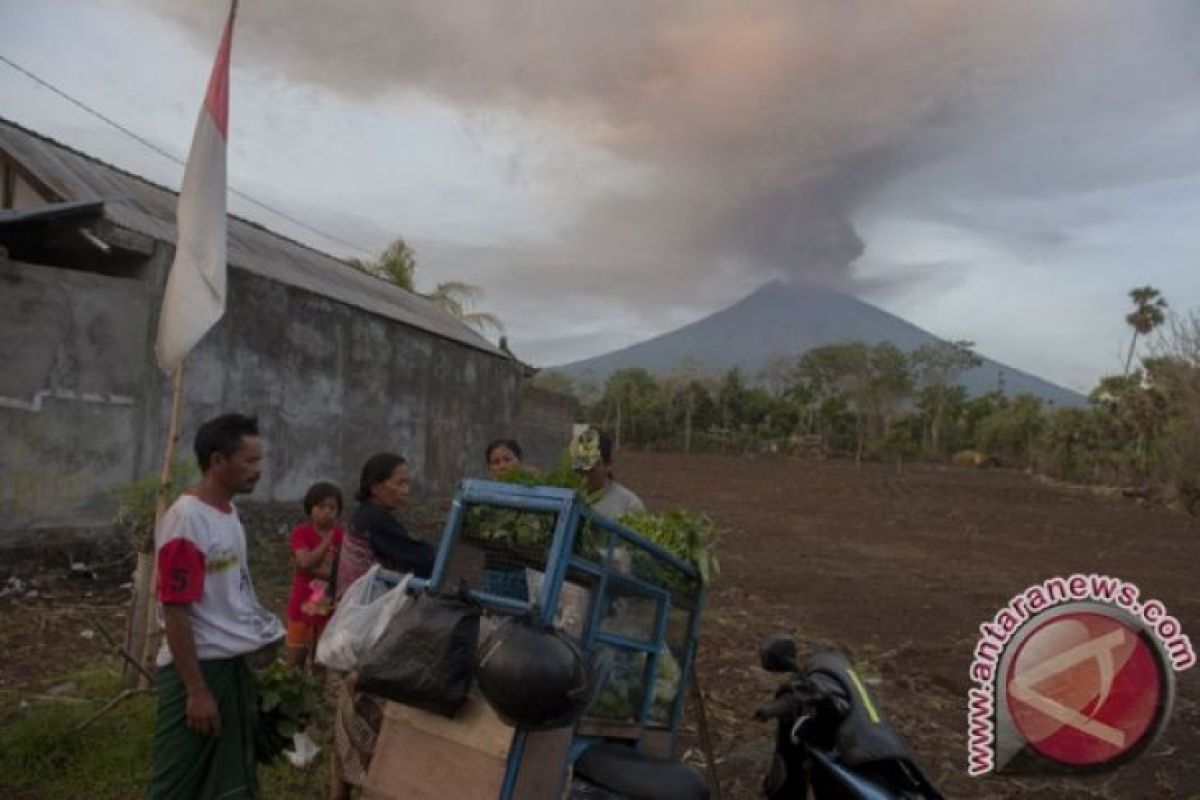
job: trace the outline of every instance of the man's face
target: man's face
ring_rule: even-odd
[[[236,451],[227,457],[220,453],[213,454],[212,464],[217,480],[232,494],[244,494],[252,492],[261,478],[262,471],[263,447],[261,438],[256,436],[243,436]]]
[[[598,492],[606,486],[609,476],[609,466],[602,462],[598,463],[589,470],[583,473],[586,490],[590,493]]]

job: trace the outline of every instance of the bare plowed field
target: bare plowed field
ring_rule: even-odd
[[[708,596],[699,667],[726,798],[753,798],[770,749],[771,731],[750,719],[754,708],[769,698],[776,681],[757,667],[757,647],[778,631],[844,648],[861,668],[926,768],[948,797],[1155,800],[1162,798],[1200,798],[1200,667],[1178,675],[1175,711],[1165,735],[1143,757],[1114,773],[1078,778],[1003,777],[975,780],[965,774],[967,672],[980,626],[1019,591],[1052,575],[1094,571],[1133,581],[1181,620],[1185,631],[1200,643],[1200,526],[1187,517],[1092,491],[1048,486],[1018,472],[929,466],[895,467],[843,462],[623,453],[616,472],[655,509],[681,504],[708,512],[724,531],[720,549],[722,575]],[[40,591],[0,598],[0,727],[26,702],[53,705],[65,677],[97,664],[116,664],[95,630],[100,623],[122,637],[129,562],[108,564],[93,581],[68,577],[65,567],[29,581]],[[254,576],[263,598],[281,610],[290,582],[285,536],[294,512],[279,518],[247,519],[255,554]],[[431,508],[422,516],[410,508],[409,521],[426,536],[435,536],[441,512]],[[696,753],[695,723],[684,740]]]
[[[1018,472],[921,465],[898,474],[893,466],[791,460],[625,453],[617,466],[618,475],[653,507],[688,505],[708,512],[725,532],[721,547],[722,574],[709,597],[699,665],[727,797],[752,798],[769,746],[769,731],[749,719],[754,708],[768,698],[775,679],[757,668],[756,646],[772,633],[784,632],[841,646],[878,681],[876,689],[935,781],[952,797],[1018,798],[1200,798],[1200,668],[1178,675],[1176,708],[1165,736],[1139,759],[1117,772],[1086,777],[970,779],[965,773],[967,674],[980,623],[989,620],[1015,593],[1044,578],[1078,572],[1104,573],[1137,583],[1145,596],[1159,598],[1196,641],[1200,641],[1200,526],[1185,516],[1086,490],[1048,486]]]

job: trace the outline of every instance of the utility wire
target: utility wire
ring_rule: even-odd
[[[42,78],[0,53],[0,61],[39,85],[156,153],[181,166],[186,166],[186,162],[175,155]],[[283,211],[257,199],[229,185],[228,192],[242,199],[327,240],[341,245],[369,258],[375,257],[357,245],[321,230]]]

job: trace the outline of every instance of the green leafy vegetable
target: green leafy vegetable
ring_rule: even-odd
[[[259,716],[255,734],[256,756],[259,763],[267,764],[278,760],[286,748],[291,745],[293,736],[302,731],[312,720],[318,708],[320,688],[316,679],[305,672],[288,666],[280,662],[276,663],[256,674],[256,682],[259,698]]]

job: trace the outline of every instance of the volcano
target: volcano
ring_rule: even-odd
[[[847,294],[799,282],[772,281],[729,307],[670,332],[609,353],[553,368],[570,376],[600,382],[619,369],[638,367],[663,376],[691,359],[703,373],[719,374],[737,366],[748,376],[754,376],[775,356],[796,357],[817,346],[857,340],[872,344],[889,342],[906,352],[941,341],[938,337],[892,314]],[[974,396],[999,388],[1011,397],[1026,392],[1059,406],[1077,406],[1087,402],[1083,396],[1038,377],[981,355],[982,365],[961,375],[959,381]]]

